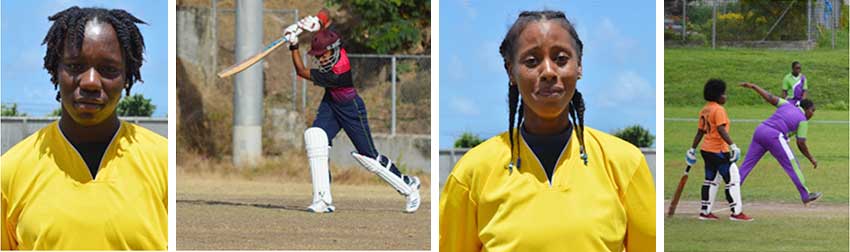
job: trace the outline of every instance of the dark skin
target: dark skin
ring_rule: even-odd
[[[294,66],[295,66],[297,75],[305,79],[312,81],[311,77],[310,70],[305,67],[301,59],[300,51],[296,49],[297,50],[291,50],[291,54]],[[332,51],[328,50],[320,57],[317,58],[321,61],[328,60],[333,55]]]
[[[115,112],[126,84],[125,74],[125,64],[121,48],[114,29],[111,25],[105,22],[89,21],[86,25],[85,36],[82,43],[82,48],[78,51],[67,43],[62,58],[57,70],[62,108],[62,112],[59,126],[66,137],[73,143],[108,143],[121,125]]]
[[[720,124],[722,125],[717,125],[716,129],[718,133],[724,141],[729,145],[734,144],[731,138],[726,130],[726,124]],[[696,149],[701,140],[707,132],[705,129],[699,128],[695,136],[692,144],[692,148]],[[720,99],[716,102],[721,105],[724,105],[728,98],[725,93],[721,95]]]
[[[291,50],[291,54],[294,66],[295,66],[297,75],[307,80],[312,81],[309,69],[306,69],[301,59],[300,51],[296,49],[295,50]],[[317,58],[322,61],[328,60],[332,55],[332,51],[327,51],[321,56]],[[334,22],[330,19],[326,24],[322,24],[321,29],[325,29],[330,26]],[[320,10],[326,13],[327,16],[328,14],[326,9]]]
[[[576,82],[580,78],[582,69],[579,56],[573,44],[573,39],[563,27],[555,21],[531,22],[520,34],[517,40],[517,49],[512,61],[507,64],[511,85],[518,85],[519,92],[523,98],[524,128],[530,133],[540,135],[554,135],[568,128],[570,123],[568,119],[569,104],[576,90]]]
[[[752,89],[758,93],[765,101],[774,106],[777,106],[780,100],[780,98],[773,95],[768,92],[757,85],[752,83],[744,82],[739,86]],[[813,170],[817,168],[817,162],[815,158],[811,155],[807,146],[805,138],[797,138],[796,141],[798,148],[805,157],[810,160],[813,166]],[[804,109],[804,113],[808,121],[812,118],[815,111],[815,106],[811,106],[810,108]]]
[[[794,64],[792,68],[792,75],[795,77],[799,77],[799,76],[801,72],[801,64],[797,63],[798,64]],[[788,95],[788,90],[782,90],[782,97],[787,97]],[[802,98],[805,99],[807,95],[807,92],[804,91],[802,95]]]

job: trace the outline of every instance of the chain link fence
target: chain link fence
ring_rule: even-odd
[[[367,108],[369,122],[372,132],[394,135],[398,133],[409,134],[430,134],[430,78],[431,60],[430,56],[416,55],[385,55],[363,54],[349,54],[354,82],[359,94],[363,99]],[[301,100],[301,110],[311,122],[315,116],[315,112],[323,94],[324,90],[320,88],[310,87],[312,83],[306,83],[301,93],[305,96]]]
[[[233,78],[218,78],[215,73],[235,63],[234,55],[236,43],[236,6],[228,1],[184,1],[177,5],[177,46],[178,142],[184,143],[199,152],[214,155],[231,152],[233,111]],[[349,52],[355,86],[366,104],[372,132],[378,135],[430,135],[430,55],[386,55],[358,54]],[[312,123],[324,90],[297,76],[291,60],[291,55],[286,48],[281,48],[267,56],[259,64],[263,69],[263,106],[265,111],[263,130],[263,145],[265,154],[274,154],[293,146],[301,146],[301,132]],[[308,12],[295,9],[285,9],[273,6],[280,3],[266,3],[263,16],[263,40],[267,43],[278,39],[285,27],[294,23]],[[314,65],[313,59],[306,54],[313,34],[307,33],[300,36],[302,60],[307,68]],[[322,5],[314,3],[304,3],[304,8],[316,8]],[[342,34],[344,47],[346,34]]]
[[[764,47],[794,49],[811,49],[817,45],[818,40],[831,40],[831,47],[835,47],[834,36],[840,25],[840,18],[845,5],[844,0],[787,0],[783,1],[747,0],[665,0],[665,18],[664,23],[665,41],[674,41],[690,45],[746,47]]]

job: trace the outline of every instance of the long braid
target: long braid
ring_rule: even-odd
[[[573,119],[574,125],[576,125],[576,130],[578,139],[580,146],[580,156],[584,162],[586,166],[588,162],[588,158],[584,143],[584,116],[585,106],[582,95],[578,90],[576,90],[571,100],[570,107],[570,114]]]
[[[514,143],[514,127],[516,120],[516,116],[517,112],[521,113],[522,109],[519,109],[519,93],[517,85],[513,84],[509,84],[508,100],[509,114],[509,129],[508,133],[509,135],[511,158],[508,166],[509,172],[512,172],[514,165],[515,144]]]
[[[143,55],[145,48],[144,39],[136,24],[146,24],[145,22],[137,18],[128,12],[120,9],[109,10],[101,8],[81,8],[74,6],[47,17],[53,23],[43,41],[41,45],[48,45],[44,59],[44,67],[51,76],[51,81],[54,85],[54,89],[58,90],[58,68],[64,53],[66,44],[71,48],[80,51],[85,35],[85,25],[91,20],[95,19],[109,23],[115,31],[117,39],[120,45],[125,63],[125,90],[128,97],[134,82],[142,82],[140,70],[144,60]],[[56,99],[59,102],[61,93],[57,92]]]

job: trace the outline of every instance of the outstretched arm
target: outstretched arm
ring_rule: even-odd
[[[742,82],[740,86],[752,89],[758,93],[765,101],[774,106],[777,106],[780,100],[780,98],[775,96],[757,85],[753,83],[746,82]]]

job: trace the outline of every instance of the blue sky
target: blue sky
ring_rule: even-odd
[[[550,9],[564,11],[569,19],[576,25],[577,31],[584,44],[583,75],[577,86],[584,96],[587,108],[585,122],[588,126],[608,132],[638,123],[655,134],[655,2],[642,1],[509,1],[440,0],[440,148],[451,147],[458,136],[464,132],[472,132],[486,139],[507,130],[507,79],[498,50],[499,45],[510,26],[522,10]]]
[[[43,69],[43,59],[46,49],[41,43],[51,24],[47,19],[48,16],[72,6],[115,8],[124,9],[149,24],[139,26],[145,40],[146,46],[145,61],[140,72],[145,83],[136,83],[132,89],[131,95],[139,93],[151,99],[156,108],[153,117],[165,117],[168,110],[167,85],[168,67],[167,61],[168,36],[168,2],[164,0],[140,1],[83,1],[59,0],[55,1],[2,1],[2,28],[2,54],[2,66],[0,79],[2,83],[2,104],[17,103],[19,110],[33,116],[44,116],[60,106],[54,98],[56,94],[47,71]]]

